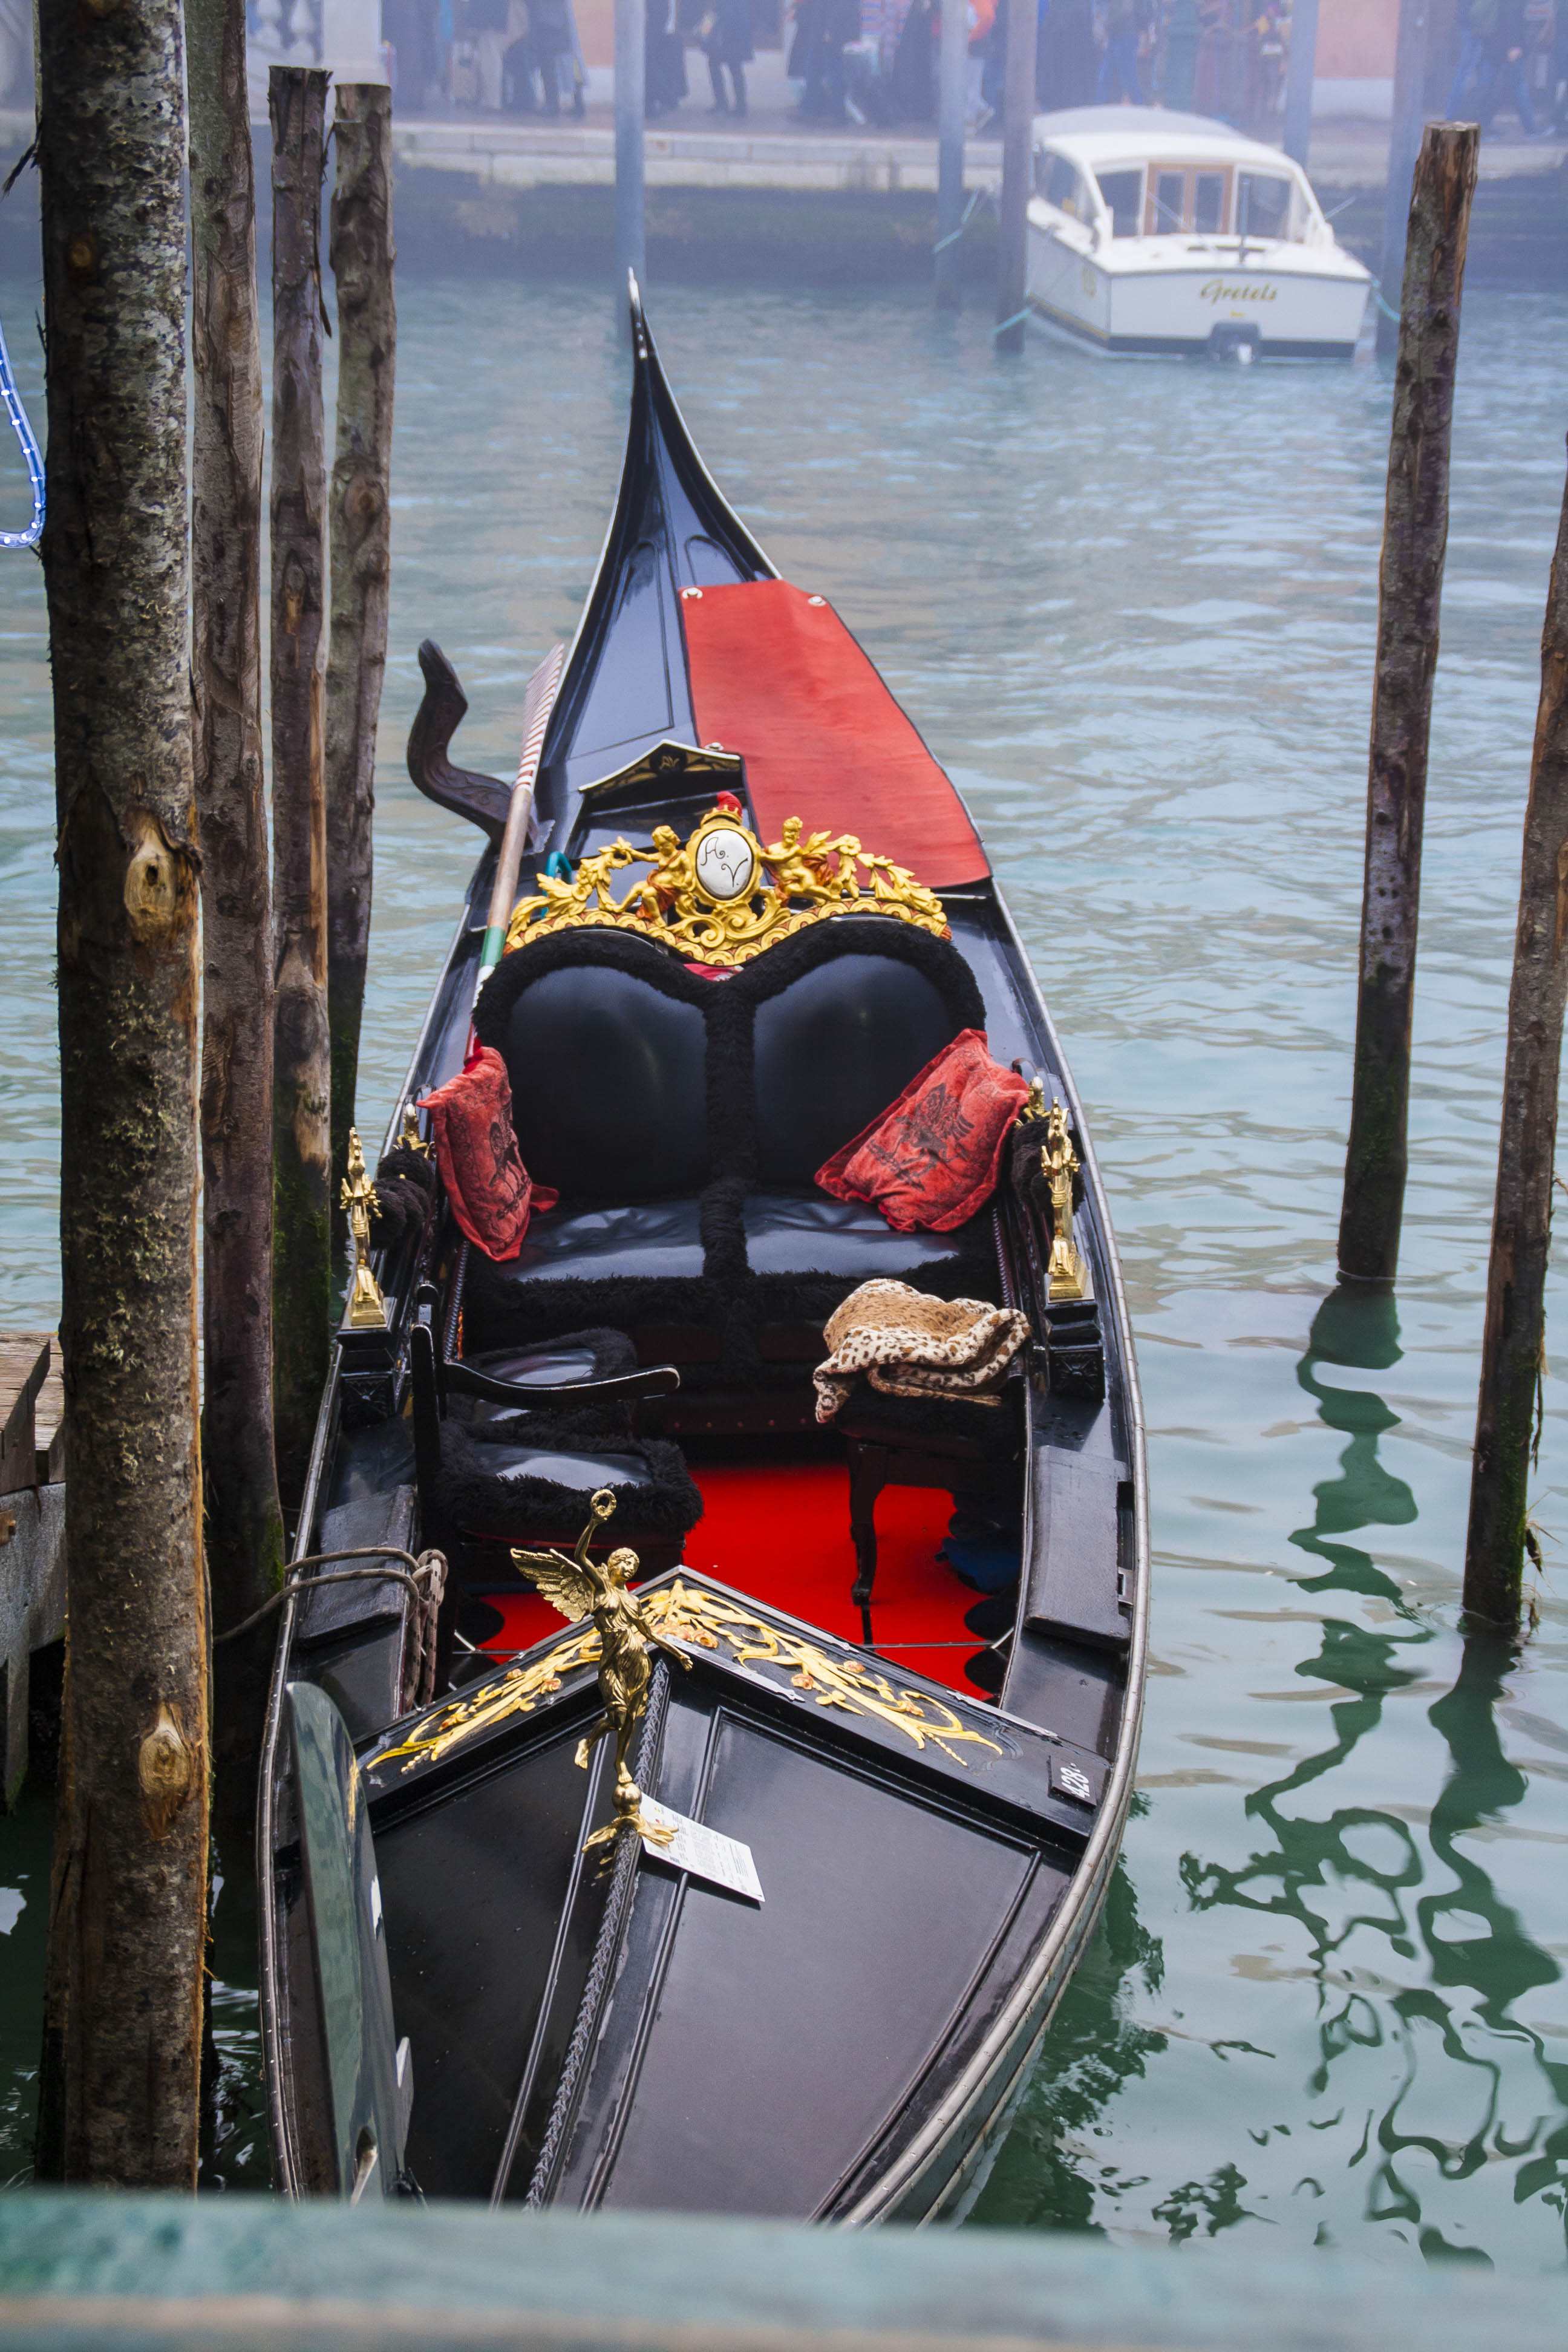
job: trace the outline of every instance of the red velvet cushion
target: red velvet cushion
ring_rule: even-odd
[[[430,1111],[438,1169],[460,1231],[490,1258],[500,1263],[517,1256],[534,1208],[543,1213],[556,1205],[559,1195],[548,1187],[533,1184],[521,1160],[512,1122],[510,1089],[505,1062],[494,1047],[481,1046],[455,1078],[423,1099],[421,1107]]]
[[[994,1190],[1006,1134],[1028,1094],[1027,1082],[990,1057],[984,1030],[965,1029],[913,1078],[886,1112],[832,1157],[816,1173],[816,1184],[837,1200],[875,1204],[894,1231],[950,1231],[963,1223]]]

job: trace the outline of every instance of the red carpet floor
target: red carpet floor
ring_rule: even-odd
[[[691,1464],[691,1472],[704,1496],[705,1512],[685,1546],[687,1565],[841,1638],[860,1641],[859,1617],[848,1600],[856,1566],[848,1525],[847,1476],[841,1464],[811,1461],[790,1465]],[[935,1556],[953,1507],[948,1495],[935,1490],[889,1488],[878,1503],[879,1561],[873,1607],[876,1648],[894,1668],[900,1664],[973,1696],[963,1665],[982,1646],[963,1622],[978,1598]],[[559,1620],[538,1597],[491,1593],[487,1598],[507,1621],[484,1646],[495,1652],[516,1651],[542,1639]]]

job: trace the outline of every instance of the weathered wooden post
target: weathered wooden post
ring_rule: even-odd
[[[1381,358],[1394,352],[1403,321],[1393,318],[1393,289],[1404,282],[1407,226],[1414,213],[1413,174],[1422,146],[1428,14],[1432,0],[1400,0],[1399,5],[1380,273],[1382,300],[1377,321],[1377,350]]]
[[[1476,176],[1479,133],[1475,126],[1443,124],[1427,129],[1414,176],[1394,399],[1373,688],[1352,1103],[1339,1244],[1341,1278],[1389,1283],[1396,1273],[1405,1180],[1409,1070],[1426,777],[1447,521],[1449,447],[1468,221]]]
[[[1319,0],[1293,0],[1290,15],[1289,47],[1288,58],[1282,145],[1286,154],[1306,170],[1309,157],[1319,16]]]
[[[1037,19],[1035,0],[1010,0],[1005,45],[1004,118],[1004,163],[1001,205],[996,348],[1016,354],[1024,349],[1026,324],[1027,207],[1032,191],[1037,34]]]
[[[627,299],[627,274],[635,274],[639,287],[646,288],[645,110],[646,107],[646,11],[643,0],[615,0],[614,41],[616,179],[615,319],[621,340],[629,340],[630,325]]]
[[[271,462],[271,663],[275,940],[274,1188],[274,1377],[278,1472],[286,1507],[297,1506],[303,1487],[316,1413],[328,1367],[331,1291],[330,1032],[327,990],[327,908],[322,678],[326,486],[321,378],[320,222],[327,72],[273,66],[268,78],[272,134],[273,426]]]
[[[206,1625],[196,1412],[198,865],[193,793],[187,627],[184,110],[179,0],[139,0],[137,6],[39,11],[40,164],[47,357],[47,520],[43,541],[53,685],[58,812],[63,1372],[69,1415],[69,1647],[48,1956],[37,2155],[43,2178],[187,2189],[195,2186],[207,1858]]]
[[[939,307],[958,308],[961,302],[968,26],[966,0],[943,0],[940,14],[938,114],[939,171],[935,264],[936,299]]]
[[[1463,1591],[1466,1616],[1509,1627],[1518,1622],[1527,1528],[1527,1490],[1544,1351],[1544,1286],[1549,1251],[1563,1028],[1568,985],[1568,497],[1566,492],[1551,572],[1542,642],[1542,676],[1524,829],[1521,881],[1510,993],[1501,1123]]]
[[[331,632],[325,697],[325,761],[329,1011],[331,1040],[331,1168],[344,1168],[354,1114],[358,1055],[372,915],[374,775],[378,715],[385,667],[390,560],[390,472],[395,355],[390,89],[383,84],[337,84],[335,101],[336,184],[331,212],[330,257],[336,288],[339,374],[335,451],[330,498]],[[347,1222],[333,1187],[334,1263],[347,1247]]]
[[[273,955],[260,688],[260,541],[263,434],[252,150],[247,89],[244,0],[186,0],[195,392],[192,533],[194,755],[203,888],[204,1486],[209,1585],[218,1630],[238,1622],[260,1604],[281,1574],[285,1549],[273,1454],[271,1333]],[[216,1650],[215,1748],[219,1796],[239,1818],[248,1810],[265,1676],[265,1643]]]

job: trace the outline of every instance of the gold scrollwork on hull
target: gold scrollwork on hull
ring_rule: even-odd
[[[737,967],[784,939],[831,916],[852,912],[882,914],[944,938],[951,934],[940,899],[895,862],[862,847],[856,835],[816,832],[802,839],[802,819],[787,819],[779,842],[766,846],[744,824],[737,800],[723,794],[683,845],[669,825],[655,825],[649,848],[636,847],[622,837],[582,860],[571,879],[541,875],[539,892],[519,903],[510,919],[505,948],[575,928],[608,927],[650,938],[689,960],[721,967]],[[611,877],[635,865],[648,867],[646,877],[616,899]]]
[[[849,1654],[837,1656],[790,1631],[772,1625],[735,1602],[678,1580],[643,1597],[640,1609],[648,1625],[668,1641],[712,1650],[723,1643],[736,1664],[761,1663],[784,1668],[795,1689],[813,1695],[817,1705],[879,1721],[923,1749],[929,1741],[959,1764],[958,1746],[967,1744],[1004,1753],[998,1743],[966,1725],[947,1702],[896,1685]],[[558,1640],[544,1655],[480,1687],[471,1697],[437,1706],[424,1717],[399,1744],[369,1759],[376,1770],[400,1759],[405,1773],[419,1763],[435,1763],[465,1741],[529,1712],[559,1688],[567,1675],[602,1661],[598,1633],[574,1631]]]

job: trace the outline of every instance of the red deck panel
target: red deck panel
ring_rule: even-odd
[[[777,839],[785,819],[798,814],[806,831],[852,832],[869,849],[891,858],[929,888],[942,889],[985,878],[990,871],[982,845],[957,793],[868,658],[830,605],[784,581],[769,580],[684,592],[681,610],[698,739],[742,754],[756,824],[764,841]]]

